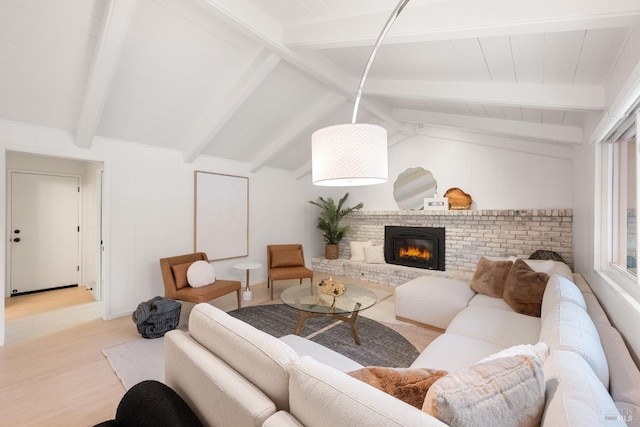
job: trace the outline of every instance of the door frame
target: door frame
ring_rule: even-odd
[[[6,158],[8,152],[31,154],[81,161],[101,163],[104,174],[104,178],[101,197],[102,203],[101,216],[103,242],[101,290],[102,298],[102,320],[111,320],[107,310],[110,304],[109,288],[110,284],[110,252],[109,248],[110,238],[110,179],[111,162],[108,158],[70,152],[62,153],[46,149],[12,145],[0,146],[0,211],[6,212],[7,200],[7,181]],[[5,293],[7,288],[6,275],[7,254],[5,245],[0,245],[0,259],[5,260],[0,266],[0,278]],[[0,297],[0,347],[5,345],[5,299]],[[4,226],[0,226],[0,238],[6,239],[7,233],[7,221]]]
[[[11,236],[12,212],[12,197],[13,173],[19,173],[48,176],[67,177],[77,179],[80,190],[77,209],[78,209],[78,217],[79,225],[83,223],[83,183],[82,176],[73,174],[53,173],[34,171],[19,169],[6,169],[7,178],[6,197],[6,224],[7,236]],[[11,239],[9,237],[6,241],[6,256],[5,289],[4,293],[6,298],[11,295],[10,288],[12,261],[11,263],[12,251]],[[83,266],[83,239],[84,227],[80,227],[78,234],[78,247],[77,245],[79,267]],[[82,276],[82,267],[77,272],[76,283],[80,284]]]

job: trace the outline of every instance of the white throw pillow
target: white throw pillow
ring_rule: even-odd
[[[372,241],[357,242],[359,241],[350,241],[349,244],[351,254],[350,261],[365,262],[365,247],[372,246]]]
[[[187,272],[187,280],[190,286],[197,288],[205,286],[215,282],[216,278],[215,273],[213,266],[206,261],[202,260],[194,262],[188,269]]]
[[[369,264],[385,264],[384,249],[383,245],[379,245],[375,246],[364,246],[365,259],[364,261]]]

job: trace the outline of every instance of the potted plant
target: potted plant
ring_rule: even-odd
[[[319,197],[318,201],[310,201],[308,202],[321,208],[321,212],[318,218],[317,228],[323,232],[323,237],[325,241],[325,257],[328,259],[337,259],[339,255],[339,248],[338,244],[349,230],[351,226],[340,226],[341,219],[353,211],[362,209],[364,203],[360,203],[352,207],[343,207],[350,193],[346,193],[337,203],[330,197],[326,199]]]

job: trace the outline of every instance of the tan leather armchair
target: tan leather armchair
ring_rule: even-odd
[[[268,285],[271,289],[271,298],[273,301],[274,285],[274,280],[299,279],[302,285],[302,279],[306,278],[310,279],[311,284],[313,280],[313,271],[305,266],[303,248],[301,244],[282,244],[278,245],[267,245],[267,252],[268,278]]]
[[[186,274],[189,265],[196,261],[202,260],[208,261],[207,253],[199,252],[195,253],[182,255],[160,259],[160,266],[165,288],[165,297],[173,299],[196,303],[207,302],[232,292],[236,290],[238,309],[241,309],[241,285],[239,281],[224,280],[216,279],[214,283],[201,287],[194,288],[187,283]]]

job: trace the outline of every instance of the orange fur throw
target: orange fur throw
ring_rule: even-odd
[[[447,375],[447,371],[424,368],[399,368],[377,367],[366,367],[361,369],[349,372],[349,375],[385,392],[419,409],[422,408],[428,389],[435,381],[444,376]]]

